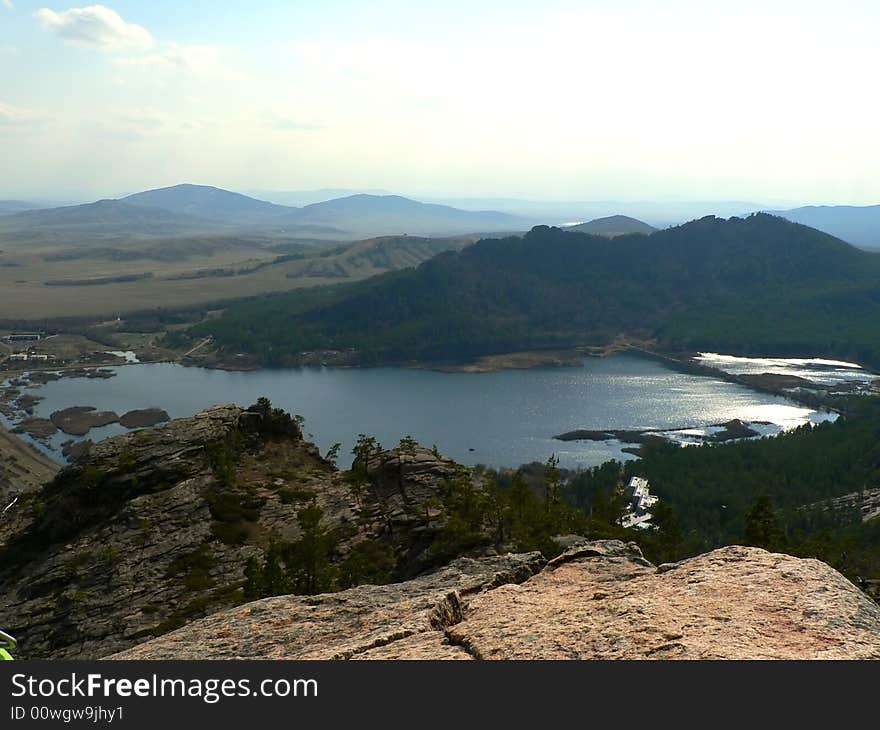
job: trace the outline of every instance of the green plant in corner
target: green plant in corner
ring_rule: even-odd
[[[15,649],[17,645],[15,638],[8,634],[0,630],[0,660],[12,660],[13,658],[12,653]]]

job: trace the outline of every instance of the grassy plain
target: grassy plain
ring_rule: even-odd
[[[28,320],[37,323],[42,318],[94,316],[114,317],[137,311],[214,303],[298,288],[354,281],[393,269],[416,265],[441,251],[460,248],[476,238],[462,237],[435,239],[401,236],[377,238],[351,243],[305,245],[220,238],[174,240],[113,247],[102,243],[93,247],[43,244],[37,247],[7,246],[0,240],[0,320]],[[125,281],[110,281],[118,277],[141,277]]]

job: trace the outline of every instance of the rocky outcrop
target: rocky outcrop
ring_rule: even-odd
[[[203,617],[273,591],[262,585],[250,591],[246,570],[250,560],[262,563],[273,547],[294,543],[304,536],[299,514],[309,505],[321,510],[320,529],[334,539],[329,566],[341,575],[346,559],[355,551],[363,571],[378,554],[387,564],[382,580],[408,578],[442,563],[430,551],[434,517],[423,507],[441,480],[455,468],[452,462],[419,447],[406,456],[403,472],[393,466],[393,454],[386,451],[372,481],[356,489],[354,474],[339,471],[302,437],[301,427],[288,415],[265,404],[245,409],[234,405],[217,406],[190,417],[85,445],[73,463],[42,489],[25,493],[4,517],[0,534],[0,625],[18,637],[22,658],[88,658],[106,655],[173,630]],[[337,583],[354,585],[370,578],[348,572]],[[396,476],[386,484],[386,470]]]
[[[165,410],[157,408],[148,408],[129,411],[119,417],[119,423],[127,429],[138,428],[154,426],[160,423],[167,422],[170,418],[168,414]]]
[[[809,505],[803,508],[806,510],[819,508],[833,510],[857,510],[863,522],[874,520],[880,517],[880,488],[867,488],[860,491],[851,493],[829,500]]]
[[[365,468],[371,479],[375,491],[380,498],[385,500],[392,514],[399,514],[418,512],[423,510],[425,503],[436,497],[436,488],[438,480],[454,478],[463,472],[463,467],[451,459],[417,444],[413,444],[410,448],[400,447],[382,451],[370,458],[368,465],[364,466],[357,459],[353,465],[354,472]]]
[[[373,533],[383,532],[393,537],[400,566],[397,577],[409,577],[446,562],[456,555],[444,555],[436,552],[436,539],[443,525],[440,504],[441,484],[469,472],[466,468],[433,450],[413,442],[408,446],[401,446],[373,453],[366,464],[356,458],[352,466],[352,475],[359,475],[368,481],[369,497],[373,504]]]
[[[12,429],[12,432],[17,434],[21,433],[25,433],[34,438],[40,440],[44,440],[57,433],[58,428],[51,420],[37,417],[29,417],[22,420],[16,427]]]
[[[448,643],[443,632],[445,628],[462,620],[463,602],[471,595],[499,585],[522,582],[538,572],[545,563],[539,552],[474,559],[461,558],[435,573],[402,583],[379,586],[362,586],[337,593],[306,597],[283,596],[264,599],[216,615],[155,640],[111,657],[116,659],[157,658],[340,659],[389,657],[402,652],[434,658],[439,654],[446,658],[470,658],[461,649]]]
[[[880,658],[880,608],[833,569],[820,562],[735,545],[675,564],[656,567],[647,562],[633,543],[601,541],[576,544],[536,573],[542,562],[536,554],[458,562],[430,576],[391,586],[364,586],[349,591],[306,598],[290,596],[267,599],[224,612],[112,657],[118,659],[194,658],[481,659],[851,659]]]
[[[93,428],[109,425],[118,421],[118,415],[114,412],[105,411],[101,412],[90,406],[75,406],[53,412],[50,417],[51,422],[59,429],[69,435],[81,436],[86,434]]]
[[[273,517],[260,520],[263,505],[272,498],[235,485],[221,486],[212,463],[218,449],[241,449],[235,470],[247,469],[257,455],[272,447],[319,470],[322,462],[315,459],[293,423],[286,439],[270,441],[260,414],[233,406],[221,406],[149,431],[134,432],[97,443],[41,490],[25,494],[9,513],[0,538],[0,625],[19,636],[24,657],[91,657],[127,646],[217,609],[240,603],[244,561],[260,547],[230,539],[220,528],[270,529],[296,523],[295,507],[284,513],[268,508]],[[231,526],[212,507],[224,496],[238,504],[246,501],[259,507]]]
[[[545,571],[520,587],[505,586],[471,600],[464,621],[450,629],[450,640],[467,648],[476,659],[835,659],[880,658],[880,608],[842,576],[824,563],[734,545],[672,565],[655,568],[642,559],[633,545],[605,543],[597,551],[593,545],[572,549],[552,563]]]

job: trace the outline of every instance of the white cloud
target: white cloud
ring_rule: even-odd
[[[93,5],[59,12],[43,7],[35,13],[44,28],[55,32],[68,43],[105,50],[125,52],[114,58],[118,66],[151,68],[173,72],[183,72],[203,78],[213,78],[227,80],[243,80],[245,75],[228,65],[224,57],[225,53],[221,46],[206,44],[180,44],[171,42],[158,45],[151,33],[145,27],[125,21],[115,10],[103,5]],[[156,49],[148,54],[142,52]]]
[[[270,110],[260,112],[259,116],[265,126],[275,130],[284,132],[289,131],[317,131],[326,128],[322,123],[312,120],[300,118],[286,114],[279,114]]]
[[[125,21],[115,10],[102,5],[92,5],[81,8],[73,8],[59,13],[47,8],[41,8],[36,12],[36,16],[45,28],[55,32],[66,41],[76,45],[98,48],[103,50],[144,49],[154,46],[154,39],[147,29],[139,25]]]
[[[14,10],[15,6],[12,0],[2,0],[2,4],[6,9],[10,10]]]
[[[78,130],[90,139],[100,139],[112,142],[168,144],[194,133],[200,133],[214,126],[213,119],[202,117],[185,118],[178,114],[170,114],[158,109],[147,107],[122,109],[119,113],[100,116],[86,115],[77,120]]]
[[[12,106],[0,103],[0,126],[14,126],[26,123],[27,114],[24,111]]]
[[[33,111],[0,102],[0,134],[29,134],[41,131],[45,126],[47,121],[45,117]]]
[[[152,67],[177,72],[185,72],[199,77],[235,81],[246,79],[244,74],[228,65],[224,57],[223,49],[215,45],[186,45],[170,43],[158,52],[144,56],[116,59],[120,65],[131,66]]]

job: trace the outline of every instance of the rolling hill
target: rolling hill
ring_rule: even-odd
[[[773,211],[772,213],[797,223],[801,223],[833,235],[854,245],[867,248],[880,248],[880,204],[870,206],[809,206],[789,210]]]
[[[880,335],[875,324],[880,314],[880,255],[864,252],[824,233],[762,213],[743,219],[706,218],[648,235],[626,235],[613,239],[539,226],[523,237],[483,240],[460,251],[443,253],[416,268],[391,273],[348,287],[314,307],[302,307],[294,293],[230,308],[222,318],[198,327],[199,334],[210,333],[229,350],[251,352],[268,365],[295,362],[299,351],[357,349],[361,362],[458,359],[491,353],[579,344],[604,344],[623,334],[657,339],[664,347],[683,349],[729,348],[742,353],[829,355],[880,365]]]
[[[225,222],[239,225],[252,224],[265,224],[279,220],[292,220],[296,215],[298,209],[278,205],[212,186],[185,184],[146,191],[134,194],[121,199],[123,203],[198,217],[208,220]]]
[[[0,216],[13,214],[41,207],[39,205],[19,200],[0,200]]]
[[[448,251],[460,250],[477,239],[472,236],[464,236],[441,238],[433,238],[413,236],[386,236],[364,240],[340,247],[340,252],[332,257],[320,257],[334,259],[334,265],[342,266],[349,277],[362,268],[368,268],[378,272],[413,267],[418,265],[438,254]]]
[[[585,223],[565,227],[565,230],[609,237],[615,237],[635,233],[649,235],[658,229],[634,218],[622,215],[614,215],[609,217],[598,218]]]
[[[496,231],[514,231],[528,226],[525,220],[509,214],[492,211],[466,211],[444,205],[425,203],[394,195],[359,194],[304,206],[299,211],[298,222],[336,226],[354,231],[378,234],[393,234],[442,235]]]
[[[8,243],[56,240],[67,243],[76,243],[96,238],[144,236],[149,237],[166,237],[215,232],[222,228],[218,223],[193,216],[164,209],[133,205],[117,200],[101,200],[93,203],[44,209],[30,210],[0,217],[0,241]]]
[[[322,188],[324,189],[283,191],[277,191],[257,189],[243,191],[248,195],[280,205],[286,206],[299,207],[345,197],[357,194],[390,195],[392,192],[382,189],[367,188],[361,189],[337,188]]]
[[[8,217],[4,223],[42,226],[87,225],[110,223],[110,224],[136,224],[142,222],[152,222],[188,225],[203,224],[208,222],[190,215],[179,213],[162,208],[131,205],[122,201],[105,199],[86,204],[53,208],[30,210],[14,214]]]

